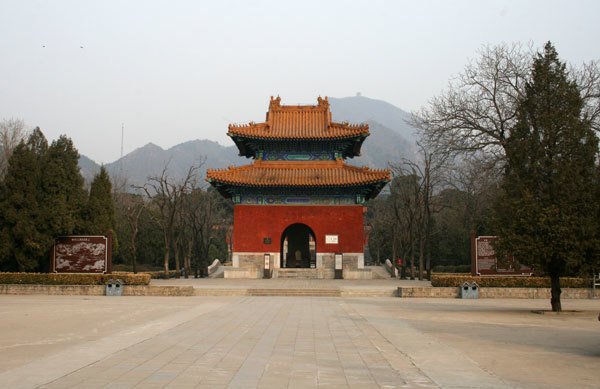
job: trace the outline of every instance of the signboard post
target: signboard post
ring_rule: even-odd
[[[334,273],[335,271],[334,278],[337,279],[343,279],[343,255],[341,254],[335,254],[335,268]]]
[[[110,233],[105,236],[64,236],[56,238],[52,251],[52,256],[51,271],[55,273],[112,273],[111,268],[112,234]]]
[[[526,266],[520,264],[516,259],[508,260],[504,263],[499,263],[494,250],[492,244],[497,238],[496,236],[482,236],[476,237],[475,232],[472,230],[471,237],[472,265],[472,276],[497,276],[501,275],[512,276],[529,276],[533,275],[533,270]]]
[[[264,254],[264,271],[263,278],[267,279],[270,278],[270,254]]]

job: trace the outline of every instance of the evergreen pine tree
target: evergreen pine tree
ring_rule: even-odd
[[[84,180],[80,173],[78,165],[79,155],[70,138],[62,135],[58,140],[54,141],[48,149],[42,168],[42,174],[41,185],[43,193],[44,223],[45,233],[55,236],[75,234],[84,232],[85,228],[84,216],[87,194],[83,187]]]
[[[496,222],[500,239],[496,248],[500,255],[506,257],[513,255],[522,263],[529,265],[549,276],[552,281],[552,294],[551,303],[553,311],[560,311],[560,277],[576,274],[586,267],[591,259],[587,252],[596,230],[598,206],[594,198],[594,180],[595,160],[598,150],[598,139],[582,112],[583,102],[576,84],[569,80],[565,65],[559,61],[555,48],[548,42],[545,46],[543,54],[537,54],[532,69],[532,81],[526,87],[526,94],[519,106],[517,124],[511,131],[506,148],[507,161],[502,193],[495,208]]]
[[[115,217],[114,204],[112,194],[112,185],[106,169],[102,166],[99,173],[95,176],[91,184],[89,198],[86,213],[86,233],[94,235],[104,235],[110,230],[114,232],[116,224]],[[113,252],[116,248],[116,236],[113,235]]]
[[[48,145],[44,135],[37,127],[28,139],[27,143],[21,142],[14,151],[9,161],[7,173],[1,186],[0,199],[0,267],[1,271],[30,271],[38,269],[48,261],[48,254],[52,241],[52,236],[45,235],[40,229],[40,223],[42,216],[40,180],[41,176],[41,163],[45,158]]]

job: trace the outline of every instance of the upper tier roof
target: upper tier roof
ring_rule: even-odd
[[[257,123],[251,122],[245,125],[229,125],[228,135],[232,137],[238,136],[259,139],[286,140],[304,140],[339,139],[357,137],[365,137],[369,135],[369,128],[368,124],[351,125],[346,122],[342,123],[332,122],[327,97],[318,99],[318,106],[285,106],[280,104],[281,98],[271,98],[269,109],[264,123]]]
[[[237,167],[231,166],[227,169],[207,170],[207,181],[243,186],[278,187],[327,187],[354,186],[382,182],[390,182],[390,169],[370,169],[366,167],[357,167],[344,164],[341,158],[335,161],[308,161],[304,162],[278,161],[264,161],[257,159],[253,164]]]

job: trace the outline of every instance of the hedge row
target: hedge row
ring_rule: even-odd
[[[431,280],[432,287],[458,287],[465,281],[470,283],[474,281],[481,287],[509,287],[532,288],[547,288],[551,287],[551,282],[550,278],[540,277],[503,277],[487,276],[485,277],[463,276],[432,275]],[[589,287],[589,281],[581,278],[560,278],[561,287],[568,288],[584,288]]]
[[[104,274],[75,273],[69,274],[45,273],[0,273],[0,284],[29,284],[52,285],[105,285],[109,279],[121,279],[127,285],[148,285],[150,282],[150,276],[147,274],[130,274],[126,273]]]
[[[438,266],[434,266],[433,271],[437,273],[470,273],[471,271],[471,265],[436,265]]]
[[[151,272],[143,272],[143,274],[148,274],[153,279],[166,279],[164,271],[153,271]],[[182,273],[175,270],[171,270],[167,273],[169,274],[168,278],[176,278],[180,276],[181,274]]]
[[[153,279],[165,279],[164,271],[140,271],[136,274],[144,274],[148,275]],[[178,277],[182,273],[175,270],[170,270],[168,274],[169,274],[169,278],[174,278]],[[135,273],[128,271],[113,271],[113,274],[116,274],[120,275],[125,274],[129,274],[133,275]]]

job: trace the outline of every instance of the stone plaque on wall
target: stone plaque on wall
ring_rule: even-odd
[[[111,247],[110,237],[104,236],[65,236],[56,238],[52,252],[52,272],[59,273],[111,273],[111,257],[110,253]]]
[[[326,235],[325,238],[325,243],[328,244],[338,244],[338,235]]]
[[[494,236],[484,236],[476,237],[472,234],[472,271],[473,275],[487,275],[492,276],[505,275],[516,276],[514,275],[529,276],[533,274],[532,269],[519,263],[516,259],[509,260],[504,263],[498,262],[492,243],[498,237]]]

